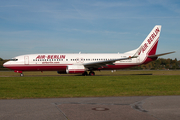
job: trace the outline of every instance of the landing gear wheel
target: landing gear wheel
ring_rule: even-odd
[[[25,75],[22,73],[19,75],[22,77]]]
[[[89,75],[88,74],[86,71],[81,75],[85,76]]]
[[[95,72],[89,72],[90,77],[91,76],[95,76]]]

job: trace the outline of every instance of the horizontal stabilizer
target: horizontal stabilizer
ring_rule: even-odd
[[[153,55],[148,56],[148,58],[153,58],[165,55],[173,53],[175,53],[175,51],[171,52],[165,53]]]

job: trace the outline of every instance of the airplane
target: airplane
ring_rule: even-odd
[[[18,56],[11,59],[7,62],[3,64],[3,66],[12,70],[17,73],[20,73],[20,76],[24,76],[23,73],[25,71],[57,71],[57,73],[62,74],[81,74],[85,76],[88,75],[92,75],[90,76],[96,75],[94,71],[107,70],[115,70],[127,68],[137,66],[148,63],[155,60],[160,56],[170,54],[175,52],[171,52],[160,54],[156,54],[157,47],[161,30],[161,25],[156,25],[145,39],[141,45],[136,49],[122,54],[118,53],[110,54],[83,54],[80,52],[77,54],[66,54],[62,53],[54,54],[30,54]]]

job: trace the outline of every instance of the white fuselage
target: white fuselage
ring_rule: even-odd
[[[79,53],[81,54],[33,54],[18,56],[12,59],[12,60],[5,63],[4,66],[13,70],[24,71],[65,71],[68,64],[69,65],[82,65],[87,63],[91,63],[101,61],[105,61],[115,59],[124,58],[130,56],[132,56],[132,54],[90,54],[83,54]],[[141,64],[139,58],[132,58],[134,59],[130,59],[118,61],[115,62],[114,65],[108,65],[105,67],[98,68],[99,70],[108,69],[119,69],[126,68],[131,66],[135,66]]]

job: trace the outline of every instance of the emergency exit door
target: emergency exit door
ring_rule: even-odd
[[[29,65],[29,56],[24,56],[24,63],[25,65]]]

